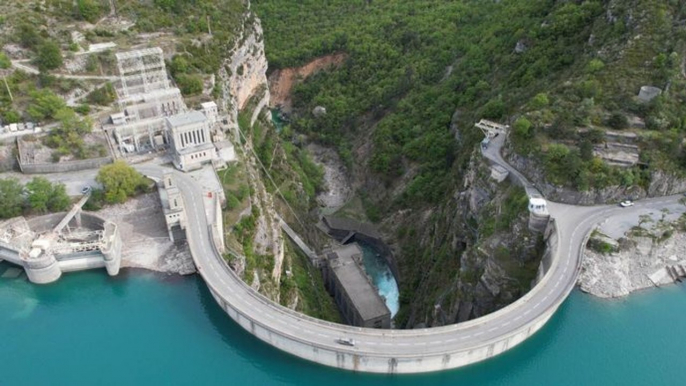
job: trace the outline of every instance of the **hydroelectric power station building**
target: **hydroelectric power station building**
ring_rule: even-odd
[[[362,251],[358,245],[354,243],[342,246],[326,254],[326,264],[324,270],[324,278],[326,287],[333,297],[342,315],[348,324],[359,327],[378,328],[390,328],[391,313],[380,295],[361,266],[362,260]]]

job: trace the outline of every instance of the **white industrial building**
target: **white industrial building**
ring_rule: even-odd
[[[110,122],[104,128],[112,133],[122,154],[146,152],[171,147],[173,163],[180,170],[187,171],[199,168],[202,164],[214,161],[227,162],[235,160],[233,145],[225,139],[219,125],[219,112],[216,102],[206,102],[201,104],[201,111],[189,110],[186,105],[179,89],[174,87],[167,74],[162,50],[158,48],[150,48],[116,54],[120,78],[119,83],[116,88],[120,112],[111,115]]]
[[[180,170],[187,171],[200,168],[202,164],[210,162],[217,157],[216,147],[211,143],[210,134],[209,122],[204,114],[198,111],[191,111],[186,113],[171,116],[166,118],[166,123],[171,139],[173,164]]]

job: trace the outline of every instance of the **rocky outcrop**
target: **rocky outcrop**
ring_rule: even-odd
[[[407,328],[441,326],[473,319],[504,307],[520,297],[531,288],[542,254],[540,235],[528,230],[526,204],[515,211],[509,224],[498,223],[498,218],[505,218],[501,213],[513,196],[524,192],[506,182],[499,184],[490,178],[489,165],[476,150],[461,184],[456,187],[449,200],[438,206],[420,211],[401,210],[382,222],[382,230],[398,236],[389,238],[395,247],[400,272],[401,310],[395,326]]]
[[[250,100],[257,96],[259,101],[252,111],[258,115],[269,103],[270,94],[268,89],[267,72],[268,65],[264,49],[263,32],[260,19],[249,10],[244,16],[244,27],[236,39],[236,41],[219,73],[220,82],[222,86],[224,106],[228,114],[229,124],[234,130],[238,128],[238,113],[246,108]],[[256,116],[251,116],[251,124],[255,122]]]
[[[584,257],[578,283],[582,291],[603,298],[613,298],[626,296],[635,291],[647,288],[673,283],[686,273],[682,270],[686,265],[686,233],[679,231],[670,236],[671,231],[665,234],[660,230],[662,237],[652,234],[637,236],[630,236],[620,239],[620,246],[619,251],[610,253],[603,253],[589,249],[585,250]]]
[[[686,179],[675,176],[662,171],[652,171],[650,182],[647,189],[637,186],[613,186],[608,188],[585,191],[579,191],[566,187],[553,185],[544,180],[545,173],[540,166],[540,162],[513,153],[509,153],[504,156],[508,162],[528,178],[533,184],[547,199],[556,202],[580,205],[594,205],[618,202],[630,198],[635,200],[650,197],[666,196],[686,192]]]
[[[245,140],[243,147],[245,156],[244,160],[252,193],[250,199],[251,207],[256,215],[252,251],[255,259],[270,259],[274,261],[262,266],[273,266],[271,272],[246,271],[246,261],[233,261],[232,265],[243,278],[273,300],[279,301],[279,285],[285,256],[283,237],[276,213],[272,195],[267,191],[263,177],[260,163],[252,150],[254,146],[247,127],[242,127],[243,133],[239,131],[238,113],[249,114],[251,127],[262,114],[266,112],[269,104],[270,95],[266,73],[268,65],[264,50],[263,32],[260,19],[248,10],[244,16],[243,26],[219,73],[219,82],[223,91],[221,102],[228,116],[228,123],[234,137],[234,143],[239,144]]]

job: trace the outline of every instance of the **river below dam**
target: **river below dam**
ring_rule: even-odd
[[[370,278],[380,296],[384,299],[386,305],[391,313],[391,317],[395,316],[399,310],[399,289],[395,278],[390,268],[384,258],[377,253],[372,247],[366,244],[357,242],[362,247],[363,255],[363,264],[365,271]]]
[[[411,385],[527,385],[540,384],[563,385],[670,385],[683,384],[684,376],[686,331],[681,313],[686,307],[686,286],[678,285],[642,292],[620,301],[599,300],[575,291],[543,329],[521,345],[493,359],[461,369],[429,374],[402,376],[358,374],[323,367],[283,353],[257,340],[237,325],[217,306],[199,277],[167,276],[139,270],[125,270],[117,277],[108,277],[105,272],[93,271],[65,275],[55,284],[41,286],[30,284],[23,278],[0,278],[0,385],[196,385]],[[10,266],[0,263],[0,276]]]

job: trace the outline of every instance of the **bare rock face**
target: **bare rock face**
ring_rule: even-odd
[[[582,291],[603,298],[613,298],[626,296],[635,291],[643,289],[673,283],[683,273],[686,266],[686,232],[677,232],[665,240],[652,236],[631,236],[620,240],[620,251],[612,253],[605,254],[586,249],[578,282]]]
[[[245,19],[251,19],[253,23],[244,23],[245,27],[237,38],[234,47],[231,51],[231,55],[225,60],[219,75],[223,92],[223,101],[229,114],[229,125],[234,128],[238,128],[238,112],[247,106],[248,101],[257,94],[262,98],[254,110],[254,114],[258,114],[269,104],[270,94],[267,86],[268,82],[266,74],[268,65],[264,49],[263,32],[260,19],[251,12],[245,14]],[[252,124],[258,116],[254,115],[251,119]]]
[[[170,273],[183,275],[187,275],[195,273],[196,269],[189,249],[187,245],[182,246],[184,247],[174,247],[171,251],[160,259],[159,266],[159,271]]]
[[[505,156],[511,165],[524,174],[545,197],[553,201],[564,203],[582,205],[589,205],[602,204],[621,201],[627,198],[638,199],[649,197],[666,196],[680,193],[686,191],[686,180],[659,170],[652,172],[650,183],[647,189],[636,186],[614,186],[602,189],[586,191],[579,191],[566,187],[552,185],[543,180],[545,175],[538,161],[515,154],[509,154]]]

